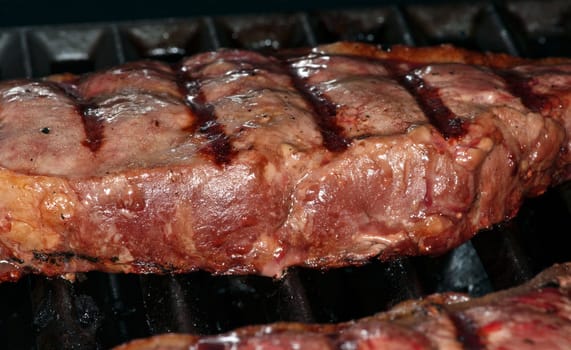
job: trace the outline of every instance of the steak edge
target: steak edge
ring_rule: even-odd
[[[363,263],[375,256],[385,259],[399,256],[444,253],[472,237],[479,230],[514,216],[525,197],[537,195],[571,177],[570,131],[571,61],[566,59],[527,60],[500,54],[481,54],[447,46],[427,48],[396,47],[389,51],[362,44],[338,43],[299,53],[286,52],[272,57],[241,50],[222,50],[194,55],[173,66],[146,60],[82,76],[62,75],[39,80],[6,81],[0,88],[0,280],[13,280],[28,272],[52,276],[92,270],[135,273],[186,272],[200,269],[221,274],[258,274],[279,277],[290,265],[324,268]]]
[[[448,293],[431,295],[419,300],[406,301],[385,312],[362,319],[338,324],[316,324],[282,323],[258,326],[248,326],[225,334],[199,337],[191,335],[175,334],[161,335],[145,339],[136,340],[116,348],[116,350],[238,349],[270,349],[274,350],[289,349],[368,349],[440,349],[444,350],[471,349],[519,349],[566,349],[571,347],[571,263],[550,267],[528,283],[511,289],[490,294],[481,298],[471,299],[464,294]]]

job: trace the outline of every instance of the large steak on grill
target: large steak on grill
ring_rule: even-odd
[[[446,46],[427,48],[396,47],[389,51],[361,44],[339,43],[301,52],[267,56],[254,52],[228,49],[199,54],[172,65],[149,61],[133,63],[83,76],[62,75],[40,80],[5,81],[0,86],[0,280],[14,279],[27,272],[56,275],[97,269],[112,272],[180,272],[202,269],[216,273],[253,273],[278,277],[288,266],[330,267],[361,263],[376,255],[385,260],[395,256],[442,253],[471,238],[478,230],[514,216],[523,200],[571,177],[571,59],[526,60],[499,54],[481,54]]]

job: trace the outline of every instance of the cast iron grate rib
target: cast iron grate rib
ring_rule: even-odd
[[[212,276],[204,272],[173,276],[145,275],[116,275],[93,272],[79,275],[75,283],[29,275],[17,283],[0,284],[0,294],[5,301],[0,309],[0,335],[5,349],[106,349],[129,340],[164,332],[220,333],[240,326],[278,321],[321,322],[337,322],[373,314],[403,300],[435,292],[458,291],[478,295],[519,283],[553,263],[571,260],[570,243],[567,230],[571,225],[571,185],[567,184],[550,191],[544,196],[527,201],[517,218],[480,234],[476,238],[443,256],[406,258],[391,262],[374,261],[364,266],[322,271],[294,268],[281,281],[257,276]],[[260,16],[228,16],[44,27],[17,28],[0,31],[0,78],[6,79],[66,72],[83,73],[138,59],[150,58],[173,62],[183,56],[223,47],[238,47],[265,51],[275,48],[292,48],[342,40],[355,40],[391,46],[396,44],[421,45],[449,42],[472,49],[499,51],[529,56],[550,55],[569,55],[567,45],[562,45],[570,36],[569,6],[563,0],[548,3],[557,19],[551,21],[535,17],[530,9],[544,2],[534,1],[509,3],[484,2],[456,5],[405,5],[342,10],[328,10]]]

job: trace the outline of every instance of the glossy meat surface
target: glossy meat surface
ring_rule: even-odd
[[[550,268],[522,286],[473,299],[461,294],[440,294],[429,296],[423,299],[404,302],[385,312],[363,319],[345,323],[324,325],[288,323],[246,327],[226,334],[202,337],[198,336],[176,334],[156,336],[152,338],[137,340],[115,349],[120,350],[156,350],[263,349],[281,350],[290,349],[359,349],[363,350],[388,349],[439,349],[444,350],[483,349],[568,349],[571,345],[571,262]]]
[[[395,256],[442,253],[466,241],[480,229],[514,216],[523,200],[571,177],[570,61],[563,59],[525,60],[504,55],[480,54],[450,47],[416,48],[397,47],[388,52],[362,44],[338,43],[302,53],[266,56],[250,51],[228,50],[198,54],[171,66],[156,62],[137,62],[79,77],[62,76],[33,81],[7,81],[0,86],[0,280],[14,279],[27,272],[55,275],[92,270],[115,272],[182,272],[202,269],[215,273],[254,273],[278,277],[290,265],[324,268],[362,263],[376,255],[385,260]]]

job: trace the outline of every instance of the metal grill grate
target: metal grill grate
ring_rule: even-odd
[[[522,282],[552,263],[571,260],[569,229],[571,225],[571,185],[567,184],[527,202],[516,219],[479,234],[476,238],[444,256],[408,258],[386,263],[376,261],[364,266],[332,270],[326,272],[294,268],[280,281],[256,276],[211,276],[202,272],[174,276],[138,275],[113,275],[94,272],[80,275],[75,283],[29,275],[17,283],[0,284],[0,336],[6,349],[104,349],[132,339],[165,332],[218,333],[240,326],[278,321],[337,322],[373,314],[403,300],[430,293],[452,290],[479,295]],[[228,16],[44,27],[12,28],[0,32],[0,78],[5,79],[42,76],[62,72],[83,73],[142,58],[151,58],[172,62],[186,55],[222,47],[240,47],[259,50],[308,46],[340,40],[354,40],[391,45],[397,44],[424,45],[446,42],[473,49],[499,51],[528,56],[571,55],[567,43],[571,36],[571,5],[566,1],[552,1],[547,4],[549,18],[536,9],[545,3],[537,1],[512,2],[481,2],[470,4],[455,4],[392,6],[367,9],[324,11],[254,16]]]

